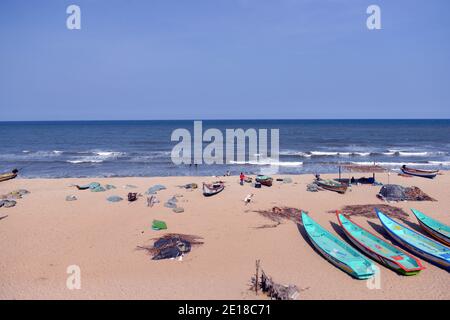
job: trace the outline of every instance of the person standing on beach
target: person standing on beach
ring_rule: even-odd
[[[240,185],[243,185],[244,183],[245,176],[242,171],[240,174]]]

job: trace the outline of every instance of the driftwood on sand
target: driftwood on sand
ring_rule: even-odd
[[[258,213],[264,217],[269,219],[279,224],[284,219],[293,221],[297,223],[300,221],[301,211],[303,210],[289,207],[276,207],[276,206],[271,209],[267,210],[254,210],[254,212]]]
[[[256,272],[254,277],[252,277],[251,282],[252,284],[250,289],[254,291],[257,295],[259,289],[269,297],[274,300],[294,300],[298,297],[299,293],[298,288],[294,285],[285,285],[279,284],[273,281],[271,277],[266,275],[264,271],[261,268],[261,274],[259,277],[260,266],[260,262],[258,259],[256,262]]]
[[[407,220],[409,216],[403,209],[396,207],[384,204],[367,204],[365,205],[348,205],[343,207],[339,210],[343,214],[350,217],[353,216],[359,216],[368,218],[372,218],[376,219],[377,217],[375,210],[377,208],[388,216],[402,220]],[[330,213],[336,213],[336,210],[331,210]]]

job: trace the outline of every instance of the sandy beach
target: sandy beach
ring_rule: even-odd
[[[249,290],[250,280],[255,271],[255,260],[260,258],[262,267],[277,282],[296,285],[301,291],[299,299],[450,299],[449,273],[421,259],[426,269],[416,276],[404,277],[382,266],[380,289],[368,289],[366,281],[356,280],[332,265],[316,252],[305,239],[303,230],[291,221],[286,221],[274,228],[257,228],[273,222],[253,211],[280,206],[288,206],[305,210],[318,222],[333,233],[338,234],[332,224],[337,224],[335,215],[328,212],[352,204],[384,204],[376,196],[381,187],[369,185],[354,186],[344,195],[328,191],[306,192],[306,185],[313,180],[313,175],[291,175],[293,183],[274,182],[273,187],[252,188],[250,184],[240,185],[238,176],[220,177],[227,187],[220,194],[207,198],[202,195],[201,188],[190,191],[177,187],[192,182],[199,183],[217,180],[211,177],[182,177],[50,179],[16,179],[0,183],[0,195],[18,189],[26,189],[31,192],[18,201],[14,208],[0,208],[0,227],[0,299],[266,299],[262,294],[257,296]],[[445,223],[450,225],[450,172],[445,172],[435,179],[407,178],[392,174],[389,182],[407,186],[418,186],[438,202],[403,202],[390,204],[408,211],[411,223],[418,224],[409,209],[413,207]],[[153,243],[152,239],[168,233],[178,233],[196,235],[203,238],[204,244],[196,247],[180,261],[176,260],[153,261],[147,253],[135,248]],[[160,202],[148,208],[145,196],[130,204],[126,199],[127,192],[144,192],[154,184],[163,184],[168,188],[156,194]],[[67,269],[72,264],[81,268],[81,290],[69,290],[66,285]],[[88,183],[94,181],[116,185],[117,189],[100,192],[81,191],[70,185]],[[390,240],[387,234],[374,230],[373,225],[382,226],[377,219],[355,217],[354,220],[374,233]],[[162,204],[174,194],[180,194],[179,203],[186,211],[177,214]],[[165,220],[168,230],[156,231],[151,229],[152,219]],[[123,202],[111,203],[105,199],[111,195],[118,195],[124,198]],[[256,194],[247,207],[242,200],[250,193]],[[387,174],[378,174],[377,180],[387,184]],[[67,195],[75,195],[79,200],[65,201]],[[125,189],[126,184],[136,185],[136,189]]]

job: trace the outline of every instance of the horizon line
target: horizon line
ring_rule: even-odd
[[[190,119],[81,119],[69,120],[65,119],[61,120],[0,120],[0,123],[28,122],[100,122],[113,121],[117,122],[130,121],[136,122],[155,121],[347,121],[351,120],[355,121],[359,120],[368,121],[377,121],[381,120],[390,121],[403,121],[426,120],[450,120],[450,118],[245,118],[241,119],[233,118],[222,118],[200,119],[192,118]]]

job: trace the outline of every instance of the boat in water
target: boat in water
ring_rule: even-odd
[[[416,217],[421,227],[428,233],[437,240],[443,243],[447,246],[450,246],[450,227],[434,219],[415,209],[410,209]]]
[[[390,236],[396,240],[400,244],[408,250],[418,256],[420,256],[434,264],[450,271],[450,248],[437,241],[429,238],[417,232],[398,223],[385,215],[377,209],[375,209],[378,216],[383,226]]]
[[[415,176],[432,179],[436,177],[436,176],[439,172],[439,170],[429,170],[417,169],[408,167],[405,165],[404,164],[401,168],[402,172],[405,174]]]
[[[302,222],[307,234],[313,245],[327,260],[337,267],[346,272],[356,279],[367,279],[373,276],[375,272],[375,265],[350,246],[330,233],[306,214],[305,212],[302,212]]]
[[[353,221],[340,213],[337,213],[337,218],[339,223],[349,240],[362,252],[377,262],[403,275],[416,275],[424,268],[419,260],[393,245],[376,236]]]
[[[222,182],[214,182],[214,183],[207,184],[209,183],[203,183],[203,195],[206,196],[212,196],[217,194],[224,190],[224,183]]]

